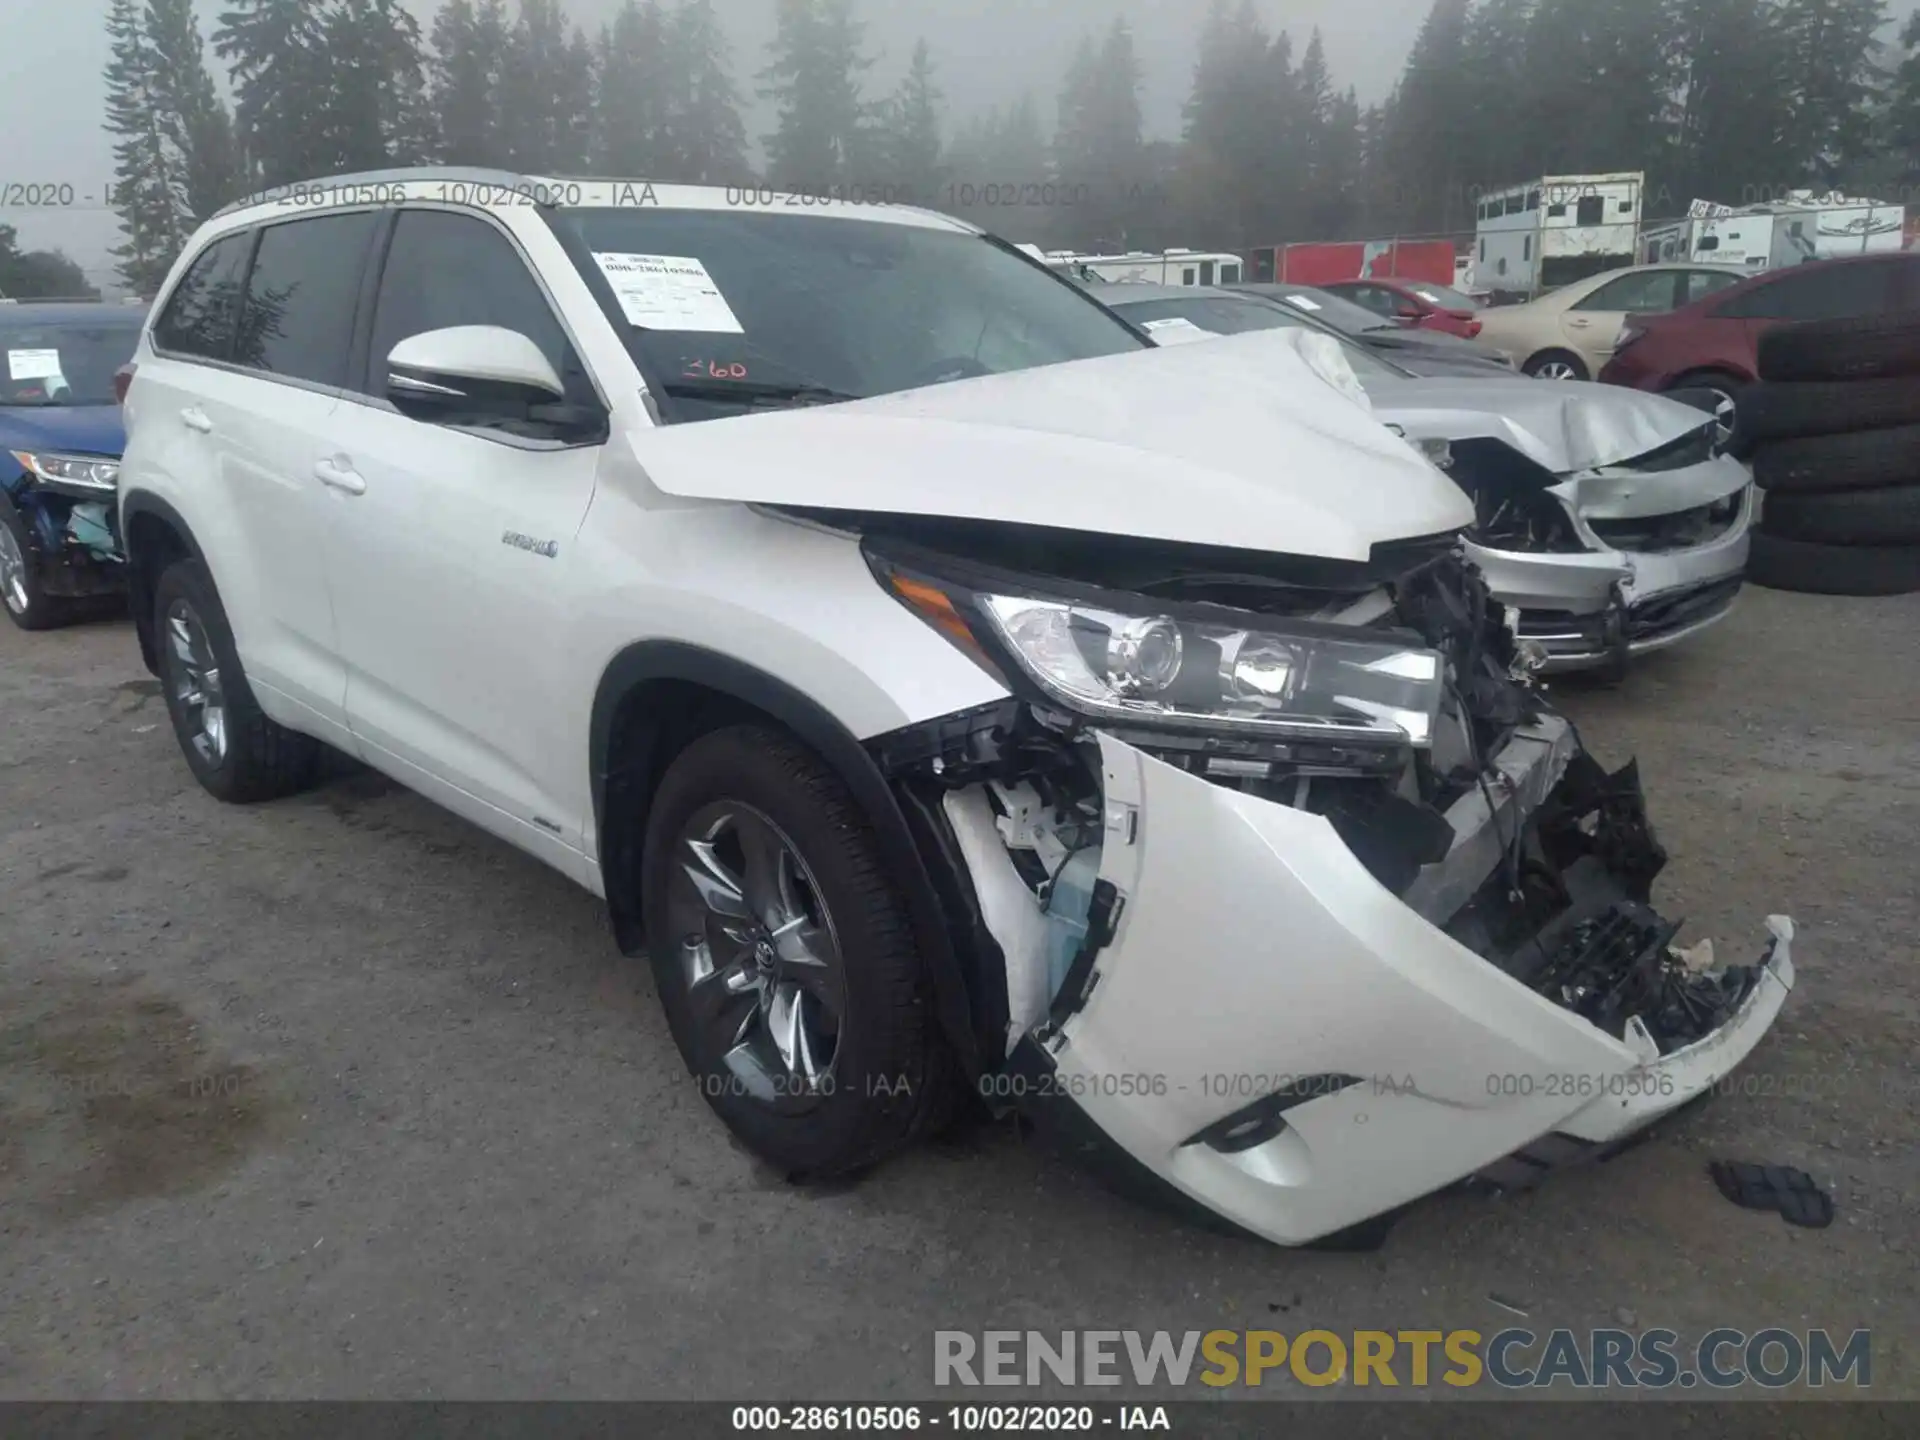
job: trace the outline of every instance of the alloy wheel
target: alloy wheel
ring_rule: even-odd
[[[1536,378],[1569,381],[1578,380],[1580,377],[1571,363],[1564,361],[1555,360],[1545,362],[1536,368]]]
[[[188,599],[180,598],[173,601],[166,615],[166,638],[171,657],[172,692],[188,731],[189,741],[204,763],[217,767],[224,761],[228,747],[227,708],[220,669],[204,623]]]
[[[838,937],[813,874],[794,843],[769,817],[745,803],[725,799],[704,806],[688,819],[675,846],[668,907],[669,934],[677,936],[677,973],[708,1052],[719,1057],[731,1083],[748,1096],[781,1111],[802,1110],[833,1090],[840,1037],[846,1015],[845,978]]]
[[[24,616],[31,602],[27,588],[27,562],[10,527],[0,523],[0,595],[10,612],[17,616]]]

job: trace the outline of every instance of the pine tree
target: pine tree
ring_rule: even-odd
[[[1548,169],[1539,136],[1534,133],[1529,118],[1542,103],[1552,103],[1551,85],[1527,66],[1527,45],[1538,0],[1482,0],[1471,14],[1462,44],[1462,64],[1469,81],[1463,139],[1474,165],[1465,177],[1468,202],[1476,206],[1481,193],[1501,190]]]
[[[221,13],[214,37],[215,53],[228,62],[235,97],[234,118],[239,140],[258,184],[276,186],[319,178],[333,172],[333,125],[326,123],[336,77],[325,47],[325,11],[306,0],[229,0],[230,8]]]
[[[592,105],[593,59],[591,48],[577,28],[570,27],[557,0],[522,0],[519,16],[508,37],[497,124],[502,158],[509,167],[530,174],[578,173],[586,168]]]
[[[329,168],[336,172],[365,171],[420,163],[435,147],[429,136],[424,93],[424,62],[418,25],[397,0],[332,0],[321,16],[321,40],[332,63],[328,103],[315,124],[324,133]]]
[[[731,69],[728,43],[709,0],[683,0],[667,25],[668,87],[663,119],[662,158],[667,177],[680,183],[713,185],[739,182],[747,178],[746,133]]]
[[[941,94],[935,84],[929,49],[924,39],[916,43],[906,76],[884,106],[882,132],[884,141],[881,173],[874,177],[905,202],[933,205],[946,182],[940,112]]]
[[[1671,133],[1667,106],[1675,84],[1675,39],[1671,6],[1651,0],[1541,0],[1528,31],[1527,64],[1531,82],[1524,114],[1528,134],[1535,139],[1550,167],[1565,174],[1654,168]]]
[[[853,17],[850,0],[779,0],[772,61],[762,72],[762,96],[775,102],[779,115],[776,131],[765,138],[770,179],[792,189],[816,189],[866,180],[854,170],[872,151],[867,112],[861,98],[860,77],[873,63],[863,52],[863,28]]]
[[[672,72],[667,49],[667,21],[656,0],[626,0],[610,27],[603,27],[598,45],[593,164],[599,173],[610,176],[669,178],[665,172],[666,113]]]
[[[1087,244],[1125,249],[1143,222],[1150,222],[1163,197],[1147,166],[1141,130],[1140,69],[1130,26],[1116,19],[1097,51],[1088,41],[1079,49],[1062,90],[1061,115],[1055,142],[1057,182],[1088,198],[1086,205],[1076,207],[1071,218]]]
[[[1920,13],[1915,13],[1901,32],[1900,41],[1907,53],[1892,77],[1888,99],[1888,127],[1890,143],[1900,157],[1904,174],[1910,177],[1920,177]]]
[[[1473,107],[1472,84],[1464,63],[1469,0],[1436,0],[1415,39],[1408,64],[1394,95],[1382,144],[1383,173],[1392,229],[1402,233],[1439,232],[1472,228],[1472,213],[1467,196],[1473,178],[1473,158],[1467,151]]]
[[[1779,191],[1784,167],[1780,155],[1790,117],[1785,77],[1786,64],[1773,0],[1679,0],[1676,14],[1679,112],[1671,184],[1662,183],[1662,203],[1648,213],[1682,214],[1693,197],[1739,205],[1771,198]]]
[[[1777,19],[1786,63],[1787,141],[1800,176],[1823,188],[1837,184],[1841,167],[1867,152],[1870,134],[1868,104],[1875,92],[1876,74],[1873,59],[1876,33],[1886,19],[1886,0],[1792,0],[1780,7]]]
[[[427,64],[429,106],[437,122],[436,159],[445,164],[487,167],[507,164],[507,148],[500,131],[500,104],[508,63],[509,28],[503,0],[445,0],[432,25],[432,52]]]
[[[191,0],[148,0],[145,29],[154,61],[154,98],[163,135],[179,158],[176,198],[186,217],[195,224],[239,196],[245,187],[245,175],[234,134],[232,118],[217,91],[206,61],[205,50]]]
[[[106,26],[111,42],[111,57],[106,70],[106,130],[116,137],[114,203],[125,238],[113,251],[121,278],[135,294],[151,295],[165,276],[186,237],[182,200],[185,179],[177,172],[176,157],[164,133],[163,114],[156,83],[157,61],[134,0],[111,0]],[[13,230],[2,226],[9,249],[13,249]],[[14,287],[3,287],[0,292],[20,299]]]
[[[1289,41],[1276,50],[1249,0],[1231,9],[1226,0],[1214,0],[1202,28],[1192,88],[1184,109],[1185,154],[1176,175],[1183,222],[1188,228],[1220,237],[1219,242],[1243,247],[1273,242],[1270,232],[1299,199],[1297,194],[1276,195],[1272,185],[1296,161],[1303,172],[1306,160],[1296,153],[1305,138],[1292,133],[1298,102]]]

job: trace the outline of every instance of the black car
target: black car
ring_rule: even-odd
[[[1513,375],[1513,358],[1490,346],[1437,331],[1404,328],[1349,300],[1314,287],[1271,283],[1249,283],[1223,287],[1307,314],[1407,370],[1422,376]]]

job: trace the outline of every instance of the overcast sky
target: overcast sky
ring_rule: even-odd
[[[1049,126],[1060,78],[1079,38],[1124,14],[1133,26],[1145,69],[1145,110],[1149,135],[1174,135],[1192,74],[1195,37],[1207,0],[862,0],[870,47],[879,59],[871,78],[875,91],[891,88],[917,38],[928,39],[946,96],[949,123],[1032,89]],[[98,208],[111,178],[111,146],[98,126],[108,45],[103,26],[107,0],[1,0],[0,135],[8,136],[0,183],[65,182]],[[1396,79],[1430,0],[1255,0],[1271,28],[1293,32],[1298,55],[1313,27],[1321,28],[1336,83],[1356,86],[1363,103],[1382,98]],[[63,247],[101,282],[117,232],[110,215],[97,208],[66,213],[0,212],[0,223],[15,224],[25,247]],[[735,42],[735,77],[748,97],[772,30],[773,0],[714,0]],[[621,0],[564,0],[574,17],[591,31],[616,10]],[[408,0],[425,27],[438,0]],[[200,0],[203,31],[210,31],[218,0]],[[763,112],[748,117],[756,139],[770,122]],[[1920,0],[1892,0],[1895,14],[1909,14]]]

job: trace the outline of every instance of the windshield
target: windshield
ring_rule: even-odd
[[[1138,350],[1148,345],[1077,287],[979,234],[832,216],[655,209],[581,209],[560,212],[555,223],[575,229],[613,290],[649,375],[657,376],[677,418],[711,418],[762,405],[864,398],[946,381]]]
[[[137,316],[134,320],[93,324],[0,324],[0,357],[4,357],[4,371],[0,373],[0,406],[74,406],[117,404],[113,386],[114,373],[133,357],[141,327]]]
[[[1335,328],[1350,334],[1390,331],[1396,334],[1403,333],[1399,327],[1357,304],[1334,294],[1309,287],[1295,287],[1267,293],[1267,298],[1308,314]]]
[[[1301,312],[1254,300],[1220,296],[1196,296],[1121,302],[1114,305],[1127,319],[1145,328],[1159,321],[1180,320],[1219,336],[1282,328],[1308,329],[1335,337],[1356,376],[1362,380],[1403,378],[1408,373],[1385,363],[1329,325],[1316,323]]]
[[[1419,282],[1406,287],[1429,303],[1441,309],[1470,312],[1478,310],[1480,305],[1470,297],[1448,287]]]

